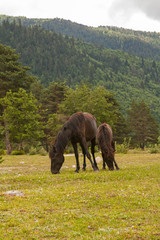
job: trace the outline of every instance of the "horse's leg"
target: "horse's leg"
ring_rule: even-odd
[[[85,138],[84,136],[81,140],[80,145],[81,143],[82,148],[83,148],[86,155],[89,160],[90,160],[92,168],[95,170],[98,170],[92,161],[91,156],[89,152],[87,147],[87,143],[85,139]]]
[[[77,148],[77,144],[72,142],[72,143],[74,150],[76,161],[76,168],[75,172],[77,172],[78,173],[80,169],[79,158],[79,156]]]
[[[83,166],[82,171],[85,171],[86,169],[86,156],[85,149],[84,149],[82,144],[80,142],[81,149],[82,147],[83,157]]]
[[[86,171],[86,156],[84,152],[83,157],[83,166],[82,170],[85,171]]]
[[[102,153],[103,164],[103,168],[101,169],[106,170],[106,164],[104,158],[104,154]]]
[[[86,156],[85,151],[83,147],[84,146],[81,146],[83,154],[83,166],[82,171],[85,171],[86,169]]]
[[[95,159],[95,144],[96,146],[95,138],[91,140],[91,151],[94,163],[95,167],[98,169],[97,163]]]
[[[113,161],[117,170],[119,170],[120,169],[117,164],[114,158]]]

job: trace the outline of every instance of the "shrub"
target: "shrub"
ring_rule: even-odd
[[[12,150],[11,155],[24,155],[24,151],[22,150],[18,150],[20,151],[13,151]]]
[[[46,156],[47,154],[47,153],[43,147],[37,152],[42,156]]]
[[[73,148],[70,144],[69,146],[67,146],[65,150],[65,154],[75,153],[74,152]]]
[[[29,155],[36,155],[37,153],[37,149],[33,147],[31,147],[29,151]]]
[[[121,144],[116,144],[116,152],[118,153],[122,153],[126,154],[129,150],[130,144],[131,139],[129,138],[128,142],[126,138],[124,138],[124,142]]]
[[[30,149],[30,146],[28,144],[23,147],[25,154],[28,154]]]
[[[0,157],[0,162],[1,164],[4,160],[1,155]]]
[[[152,154],[156,153],[160,153],[160,145],[159,144],[155,144],[155,145],[151,147],[150,152]]]
[[[0,155],[5,155],[5,151],[2,149],[0,149]]]

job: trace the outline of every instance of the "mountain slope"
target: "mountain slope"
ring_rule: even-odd
[[[5,21],[0,26],[0,41],[4,44],[9,45],[17,50],[21,55],[21,60],[23,64],[31,67],[31,72],[39,77],[42,83],[46,86],[52,81],[66,81],[66,84],[73,87],[81,82],[88,82],[94,86],[99,85],[103,85],[105,88],[114,93],[115,97],[120,104],[123,112],[125,114],[133,99],[139,100],[143,99],[150,106],[151,111],[160,123],[160,111],[159,107],[160,103],[159,95],[160,91],[160,63],[155,61],[137,57],[119,50],[114,50],[108,49],[80,41],[73,38],[65,37],[52,31],[45,30],[41,27],[36,26],[28,27],[12,22]]]
[[[12,17],[0,15],[0,22],[7,18],[11,22],[15,21],[17,22],[21,21],[21,24],[27,26],[41,26],[47,30],[53,30],[57,33],[61,33],[62,35],[66,35],[72,37],[83,40],[83,41],[92,43],[101,46],[112,49],[119,49],[126,52],[140,57],[152,59],[156,60],[160,60],[160,33],[150,32],[135,31],[116,27],[102,26],[97,28],[89,27],[66,20],[62,19],[30,19],[23,17]]]

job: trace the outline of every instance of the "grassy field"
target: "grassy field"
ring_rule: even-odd
[[[102,163],[99,163],[100,172],[96,173],[92,171],[89,161],[87,161],[87,168],[86,172],[74,173],[75,167],[75,158],[71,156],[66,156],[61,170],[61,174],[53,175],[50,172],[50,161],[48,156],[4,156],[5,161],[0,164],[0,239],[10,240],[53,239],[82,239],[86,240],[91,239],[117,239],[136,239],[134,240],[142,239],[147,240],[156,239],[160,239],[160,154],[150,154],[146,152],[130,152],[126,155],[120,154],[116,154],[116,159],[121,171],[106,171],[102,170]],[[17,190],[23,193],[25,196],[12,196],[4,194],[10,190]]]

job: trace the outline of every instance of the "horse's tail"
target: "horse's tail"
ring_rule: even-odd
[[[101,124],[98,128],[97,133],[97,141],[99,146],[101,150],[101,152],[106,153],[107,155],[107,157],[113,157],[114,155],[115,150],[114,147],[114,143],[112,138],[113,138],[112,130],[110,126],[111,125],[109,125],[105,123]]]

